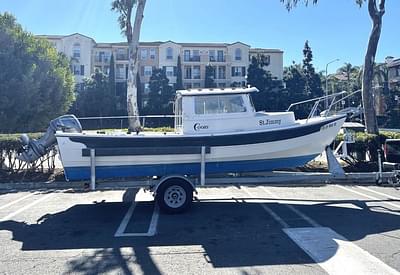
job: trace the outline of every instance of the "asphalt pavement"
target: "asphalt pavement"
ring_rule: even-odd
[[[160,212],[152,200],[151,194],[138,190],[132,194],[121,191],[101,191],[87,192],[74,190],[20,191],[1,191],[0,200],[0,274],[208,274],[399,274],[400,267],[400,191],[391,186],[337,185],[314,184],[309,186],[273,185],[252,187],[238,186],[215,188],[200,188],[191,208],[183,214],[169,215]]]

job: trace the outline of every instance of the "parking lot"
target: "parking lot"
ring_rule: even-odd
[[[321,274],[397,274],[400,270],[400,192],[396,188],[359,185],[312,185],[306,186],[278,185],[251,187],[238,186],[200,189],[190,210],[183,214],[171,215],[160,213],[150,194],[139,190],[129,197],[124,191],[106,191],[84,192],[71,190],[19,192],[9,191],[0,193],[0,274],[51,274],[74,273],[83,274],[106,273],[131,274],[284,274],[288,273]]]

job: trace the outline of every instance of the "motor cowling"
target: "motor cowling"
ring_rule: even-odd
[[[30,139],[27,134],[22,134],[20,138],[22,145],[21,153],[17,157],[18,159],[26,162],[31,163],[48,153],[51,149],[56,143],[56,139],[55,135],[56,131],[60,131],[68,133],[82,133],[82,127],[78,119],[73,115],[63,115],[51,121],[49,126],[45,134],[41,138],[37,139]]]

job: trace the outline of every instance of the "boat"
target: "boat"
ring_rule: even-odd
[[[53,144],[57,144],[67,180],[86,180],[91,178],[91,162],[95,157],[95,168],[96,178],[146,177],[172,175],[199,175],[201,171],[201,162],[205,164],[205,174],[236,173],[259,171],[271,171],[275,169],[302,166],[320,154],[325,148],[331,144],[346,119],[346,115],[329,114],[327,111],[323,116],[315,114],[315,110],[307,119],[296,119],[293,111],[275,112],[255,111],[250,94],[258,91],[256,87],[249,88],[199,89],[177,90],[174,107],[175,127],[173,132],[148,132],[126,133],[121,132],[101,133],[83,131],[78,119],[72,115],[63,116],[52,121],[46,134],[40,140],[31,140],[26,136],[22,136],[23,150],[18,158],[31,163],[44,154]]]

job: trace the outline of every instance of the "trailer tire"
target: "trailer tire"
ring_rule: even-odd
[[[175,214],[183,212],[190,207],[193,199],[193,188],[189,182],[181,178],[170,178],[161,184],[158,188],[156,195],[156,200],[161,210],[166,213],[171,214]]]

